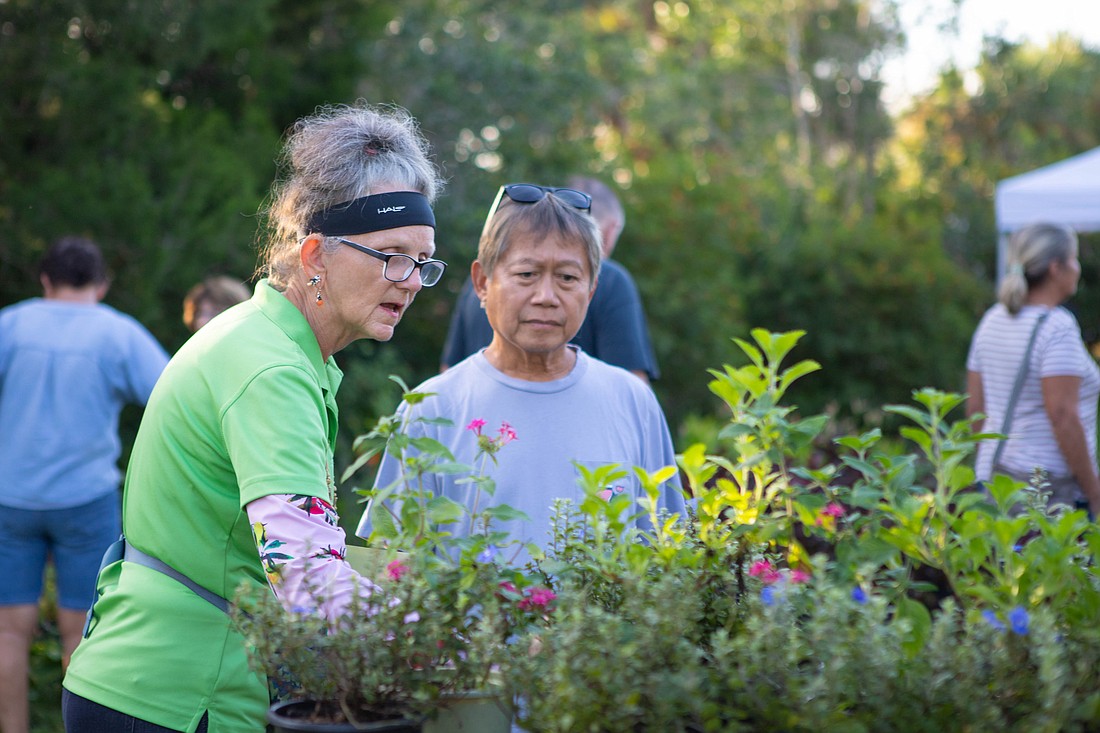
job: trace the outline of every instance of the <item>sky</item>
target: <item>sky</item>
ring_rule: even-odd
[[[900,0],[902,23],[908,37],[908,50],[904,56],[888,61],[883,71],[887,84],[885,99],[890,108],[901,107],[910,96],[927,91],[935,82],[939,70],[952,59],[960,69],[971,69],[978,63],[983,35],[998,35],[1012,41],[1028,40],[1042,45],[1062,31],[1082,40],[1086,46],[1100,51],[1100,0],[963,0],[959,20],[959,34],[955,36],[938,28],[938,24],[950,19],[952,3],[948,0]]]

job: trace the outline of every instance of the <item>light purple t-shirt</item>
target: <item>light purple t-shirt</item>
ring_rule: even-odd
[[[449,447],[458,462],[474,466],[477,449],[476,435],[466,427],[475,419],[486,421],[481,432],[496,437],[503,423],[509,423],[517,437],[497,453],[497,463],[487,462],[485,473],[497,483],[494,497],[481,497],[479,506],[507,504],[530,515],[530,521],[516,520],[496,523],[492,529],[507,531],[513,539],[544,546],[548,543],[554,498],[566,498],[578,503],[584,498],[574,461],[591,469],[616,462],[630,473],[605,491],[627,494],[637,499],[643,494],[631,467],[638,466],[650,472],[675,464],[675,455],[666,419],[651,389],[628,371],[594,359],[575,347],[576,352],[577,360],[572,372],[560,380],[535,382],[509,377],[492,366],[481,351],[420,385],[415,391],[434,393],[413,410],[417,417],[451,419],[453,426],[417,423],[409,430],[410,435],[427,435]],[[473,508],[476,489],[469,483],[460,483],[461,475],[428,475],[427,489]],[[678,475],[662,486],[661,506],[683,516],[685,504]],[[387,453],[381,463],[375,485],[385,487],[399,476],[398,462]],[[368,515],[364,515],[357,531],[358,536],[369,536]],[[516,565],[527,561],[523,553],[515,558]]]
[[[118,489],[120,476],[117,464],[121,451],[118,424],[121,409],[128,404],[144,405],[169,358],[166,352],[149,332],[133,318],[103,304],[87,305],[35,297],[0,310],[0,477],[0,506],[37,510],[75,507],[94,501]]]

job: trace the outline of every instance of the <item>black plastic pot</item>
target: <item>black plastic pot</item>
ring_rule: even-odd
[[[321,723],[311,722],[309,718],[315,709],[316,703],[310,700],[297,700],[275,703],[268,709],[267,720],[271,725],[271,733],[422,733],[422,722],[403,718],[364,723],[358,726],[348,722],[338,723]]]

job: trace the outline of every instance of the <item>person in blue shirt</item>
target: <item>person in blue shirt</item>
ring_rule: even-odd
[[[104,551],[120,534],[119,469],[121,442],[118,432],[119,414],[126,404],[144,405],[169,358],[164,349],[138,321],[100,302],[108,291],[108,276],[102,253],[93,240],[65,236],[50,247],[39,267],[44,297],[26,300],[0,309],[0,477],[0,554],[5,570],[0,589],[0,729],[7,733],[25,733],[29,727],[28,690],[29,649],[35,633],[47,557],[54,563],[63,668],[80,639],[85,614],[93,598],[98,567]]]
[[[415,478],[417,488],[475,510],[504,504],[524,514],[495,520],[492,527],[522,544],[510,548],[500,562],[523,566],[534,557],[527,547],[546,548],[551,541],[555,499],[571,500],[575,505],[586,499],[581,470],[616,465],[624,472],[604,482],[597,494],[605,499],[624,494],[635,503],[644,496],[644,487],[632,469],[638,467],[652,474],[677,464],[668,424],[652,389],[623,369],[594,358],[571,341],[584,321],[598,284],[602,254],[592,198],[579,190],[520,183],[503,186],[490,209],[471,271],[475,291],[494,333],[490,344],[414,390],[432,396],[414,405],[403,403],[399,411],[411,442],[408,455],[416,455],[416,438],[427,437],[445,445],[457,463],[476,466],[484,430],[503,446],[487,472],[496,484],[491,496],[483,495],[480,486],[455,473],[431,473]],[[388,452],[382,457],[375,485],[381,489],[411,479],[402,456]],[[687,505],[678,474],[672,474],[660,485],[659,508],[684,517]],[[378,512],[395,511],[389,504],[370,502],[357,530],[359,536],[370,539]],[[481,532],[481,527],[463,526],[447,529],[459,537]]]
[[[611,188],[596,179],[574,176],[568,180],[568,187],[588,194],[592,199],[592,215],[600,229],[603,257],[597,288],[584,322],[572,341],[586,353],[610,364],[627,369],[647,383],[659,377],[659,369],[651,342],[645,314],[636,284],[625,267],[610,258],[625,223],[625,214],[621,203]],[[483,307],[474,290],[472,280],[468,278],[456,301],[441,360],[441,372],[488,345],[492,339],[493,333]]]

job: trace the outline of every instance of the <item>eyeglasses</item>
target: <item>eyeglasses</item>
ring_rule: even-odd
[[[338,241],[384,262],[383,275],[390,282],[404,282],[419,268],[422,287],[431,287],[439,282],[447,266],[445,262],[435,259],[428,259],[419,261],[405,254],[393,253],[384,253],[348,240],[336,237]]]
[[[525,183],[504,185],[503,193],[516,203],[535,203],[541,200],[548,194],[552,194],[568,205],[576,209],[590,213],[592,200],[590,195],[574,189],[549,187]]]

